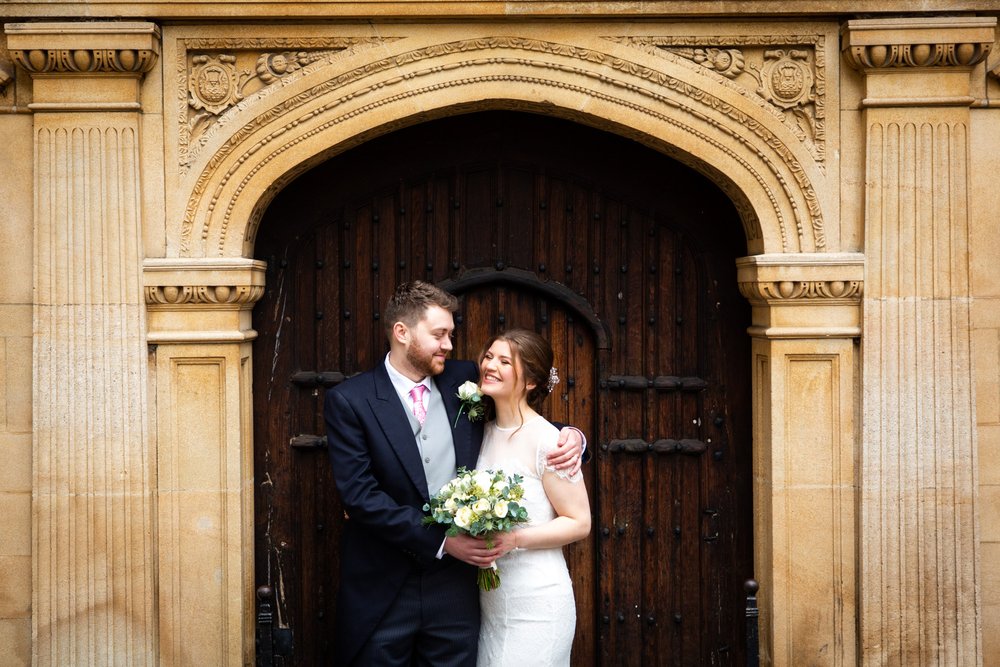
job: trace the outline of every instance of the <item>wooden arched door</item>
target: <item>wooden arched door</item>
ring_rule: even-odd
[[[254,354],[256,582],[277,590],[277,622],[293,630],[295,651],[283,664],[320,665],[331,653],[341,513],[322,441],[322,394],[326,387],[382,361],[387,348],[378,316],[397,282],[418,278],[438,283],[460,295],[455,355],[472,359],[488,334],[512,326],[532,327],[551,338],[563,381],[546,406],[549,418],[574,424],[587,432],[593,457],[585,472],[595,517],[591,537],[567,549],[579,610],[573,663],[584,665],[738,664],[743,657],[742,580],[752,576],[748,308],[737,292],[733,259],[746,251],[733,206],[711,183],[677,163],[627,140],[564,121],[510,112],[489,112],[430,122],[371,141],[308,172],[279,195],[263,220],[256,255],[268,262],[267,292],[253,313],[258,336]]]

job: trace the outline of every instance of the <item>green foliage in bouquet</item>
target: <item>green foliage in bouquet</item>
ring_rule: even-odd
[[[491,534],[513,530],[514,525],[528,521],[528,510],[520,504],[524,494],[521,475],[506,475],[503,471],[475,470],[460,468],[457,477],[445,484],[437,494],[422,509],[429,514],[422,520],[425,525],[440,524],[448,526],[446,534],[452,536],[467,534],[474,537],[485,536],[488,546],[492,546],[489,538]],[[490,568],[480,569],[478,579],[480,589],[493,590],[500,585],[499,572],[495,564]]]

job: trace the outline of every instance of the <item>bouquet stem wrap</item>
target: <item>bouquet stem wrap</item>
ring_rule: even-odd
[[[486,591],[490,591],[494,590],[500,586],[500,578],[499,569],[495,562],[491,566],[478,569],[477,582],[480,590]]]

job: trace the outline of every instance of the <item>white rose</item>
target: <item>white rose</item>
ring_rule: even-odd
[[[496,502],[493,508],[495,516],[498,518],[503,518],[507,516],[508,510],[508,505],[507,501],[501,499]]]
[[[479,499],[473,504],[472,508],[476,513],[482,515],[488,512],[491,508],[490,502],[485,499]]]
[[[472,381],[466,381],[458,388],[458,397],[464,401],[470,400],[481,397],[481,393],[477,384]]]
[[[452,513],[455,511],[457,504],[454,498],[448,498],[445,502],[443,506],[447,511]]]
[[[491,486],[492,480],[492,475],[485,471],[480,471],[476,473],[474,480],[475,485],[477,486],[485,492],[488,492]]]
[[[472,508],[466,506],[459,509],[455,517],[455,524],[462,528],[468,528],[472,523],[474,518]]]

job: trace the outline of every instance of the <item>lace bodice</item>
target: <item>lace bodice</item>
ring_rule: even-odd
[[[486,425],[478,468],[493,470],[501,469],[507,474],[519,474],[524,478],[525,502],[529,515],[528,525],[544,523],[555,517],[554,511],[547,499],[542,483],[543,474],[547,471],[574,482],[582,481],[582,475],[579,471],[574,477],[568,477],[566,473],[546,465],[546,456],[556,449],[559,433],[555,426],[539,415],[530,419],[519,428],[503,429],[491,422]]]

